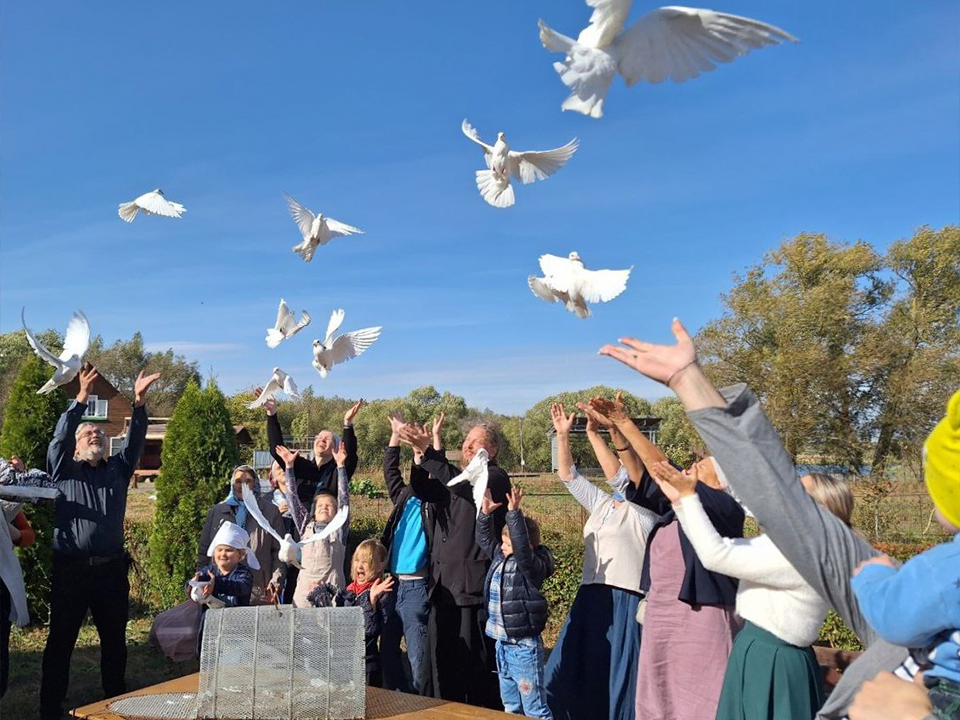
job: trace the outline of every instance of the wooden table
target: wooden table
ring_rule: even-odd
[[[428,698],[375,688],[367,687],[366,692],[366,720],[388,720],[396,718],[413,718],[465,720],[487,719],[492,720],[514,717],[501,712],[471,706],[463,704]],[[114,714],[107,709],[108,704],[122,697],[159,693],[197,693],[199,673],[187,676],[135,691],[127,694],[74,709],[71,714],[75,718],[87,720],[122,720],[121,716]]]

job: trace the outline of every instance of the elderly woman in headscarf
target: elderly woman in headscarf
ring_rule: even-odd
[[[251,547],[260,567],[253,570],[253,591],[250,604],[269,604],[276,601],[286,573],[286,565],[278,559],[280,546],[278,541],[258,524],[257,520],[249,513],[243,501],[243,485],[248,486],[254,493],[260,511],[274,530],[282,536],[286,532],[281,514],[270,496],[261,496],[259,479],[254,469],[248,465],[240,465],[231,474],[230,492],[224,501],[213,506],[208,512],[198,545],[197,570],[211,562],[208,550],[213,539],[223,522],[233,522],[249,534]]]
[[[310,507],[316,494],[322,490],[336,496],[338,483],[338,466],[332,456],[342,443],[347,452],[345,466],[348,481],[353,475],[358,464],[357,441],[352,422],[364,402],[362,398],[344,414],[344,425],[341,438],[329,430],[322,430],[315,436],[313,446],[314,460],[298,456],[293,467],[299,500],[306,507]],[[263,405],[267,415],[267,430],[270,453],[283,470],[287,470],[287,466],[282,456],[276,448],[284,446],[283,434],[276,412],[276,401],[270,398]],[[257,388],[254,395],[259,396],[261,389]]]

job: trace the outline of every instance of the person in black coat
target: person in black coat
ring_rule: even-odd
[[[315,495],[321,490],[331,492],[335,497],[337,492],[337,465],[333,458],[333,453],[339,442],[343,443],[347,452],[345,466],[348,478],[352,478],[358,463],[358,451],[357,440],[353,426],[353,420],[364,403],[362,398],[344,414],[344,426],[340,439],[331,430],[322,430],[315,437],[313,446],[314,460],[310,460],[305,457],[297,457],[294,468],[297,484],[297,494],[304,507],[311,507]],[[263,405],[267,415],[267,431],[270,454],[284,471],[287,465],[277,451],[277,447],[284,445],[283,433],[276,412],[276,401],[270,398]],[[262,391],[258,387],[255,396]]]
[[[474,504],[471,485],[465,481],[449,488],[447,483],[461,473],[460,469],[446,460],[444,453],[432,447],[430,430],[409,423],[400,429],[400,439],[415,450],[410,484],[417,497],[427,504],[426,529],[430,550],[431,611],[426,656],[432,682],[432,695],[443,699],[498,709],[502,708],[495,671],[495,650],[493,642],[485,633],[484,586],[489,560],[475,542],[475,526],[478,509]],[[489,455],[488,488],[494,501],[503,504],[492,515],[494,533],[500,534],[505,522],[507,494],[511,488],[509,475],[495,463],[499,447],[497,430],[487,424],[479,424],[471,429],[463,441],[461,463],[464,469],[482,447]]]

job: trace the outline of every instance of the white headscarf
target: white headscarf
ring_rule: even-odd
[[[249,534],[245,530],[234,523],[228,521],[222,523],[212,540],[207,553],[209,557],[213,558],[216,547],[220,545],[225,545],[245,551],[246,555],[245,563],[252,569],[256,570],[261,567],[253,551],[249,546],[250,540]]]

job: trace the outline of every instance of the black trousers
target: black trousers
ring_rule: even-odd
[[[89,609],[100,639],[101,651],[101,679],[105,697],[112,697],[126,692],[125,673],[127,656],[125,632],[129,614],[128,560],[125,556],[100,565],[94,565],[60,556],[54,556],[49,634],[43,657],[40,699],[42,720],[50,720],[62,717],[62,703],[67,694],[71,658],[79,632]]]
[[[0,579],[0,698],[4,695],[7,689],[9,673],[9,640],[11,629],[10,613],[11,609],[11,597],[5,584]]]
[[[485,635],[486,612],[482,605],[460,606],[442,602],[431,607],[427,636],[427,649],[432,678],[432,694],[438,698],[502,711],[495,657],[495,641]]]

